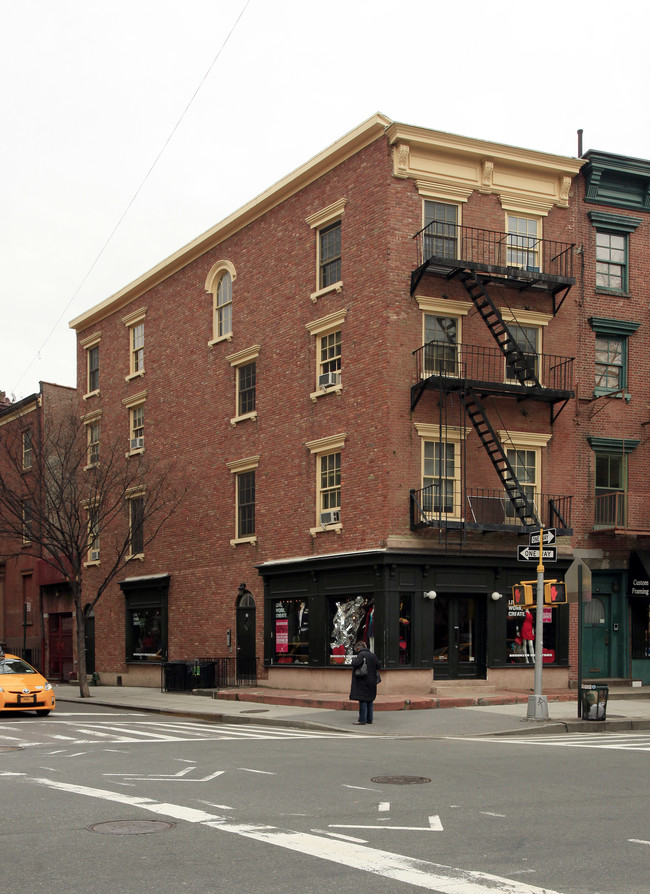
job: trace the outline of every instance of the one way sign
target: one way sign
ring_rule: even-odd
[[[556,543],[556,529],[554,528],[543,529],[542,541],[544,546],[547,546]],[[540,531],[529,533],[529,546],[540,546]]]
[[[517,561],[539,561],[540,557],[540,548],[523,545],[517,545]],[[551,546],[542,548],[542,554],[541,558],[543,562],[557,562],[557,546]]]

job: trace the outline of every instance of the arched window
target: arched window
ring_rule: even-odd
[[[232,279],[230,273],[225,272],[219,280],[216,292],[215,321],[215,338],[221,338],[232,332]]]
[[[205,288],[213,297],[213,334],[210,344],[226,339],[230,340],[232,336],[232,285],[236,278],[236,272],[234,267],[230,262],[223,260],[214,264],[207,276]]]

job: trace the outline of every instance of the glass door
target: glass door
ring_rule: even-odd
[[[481,657],[484,653],[484,625],[479,622],[480,606],[479,598],[474,596],[459,596],[439,594],[435,600],[434,611],[434,639],[433,646],[434,678],[439,679],[453,679],[478,677],[484,663]]]

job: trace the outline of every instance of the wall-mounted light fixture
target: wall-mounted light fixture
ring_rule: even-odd
[[[429,599],[432,600],[436,598],[437,594],[435,590],[430,590],[428,591],[424,591],[423,595],[425,599]]]
[[[503,598],[502,594],[496,591],[495,591],[491,593],[491,599],[496,602]]]

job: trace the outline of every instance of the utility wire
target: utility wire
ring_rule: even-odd
[[[147,172],[92,263],[68,302],[65,306],[52,328],[10,392],[14,393],[52,336],[108,247],[148,180],[195,100],[248,7],[250,0],[245,0],[245,4],[222,44],[177,121],[166,139]]]

